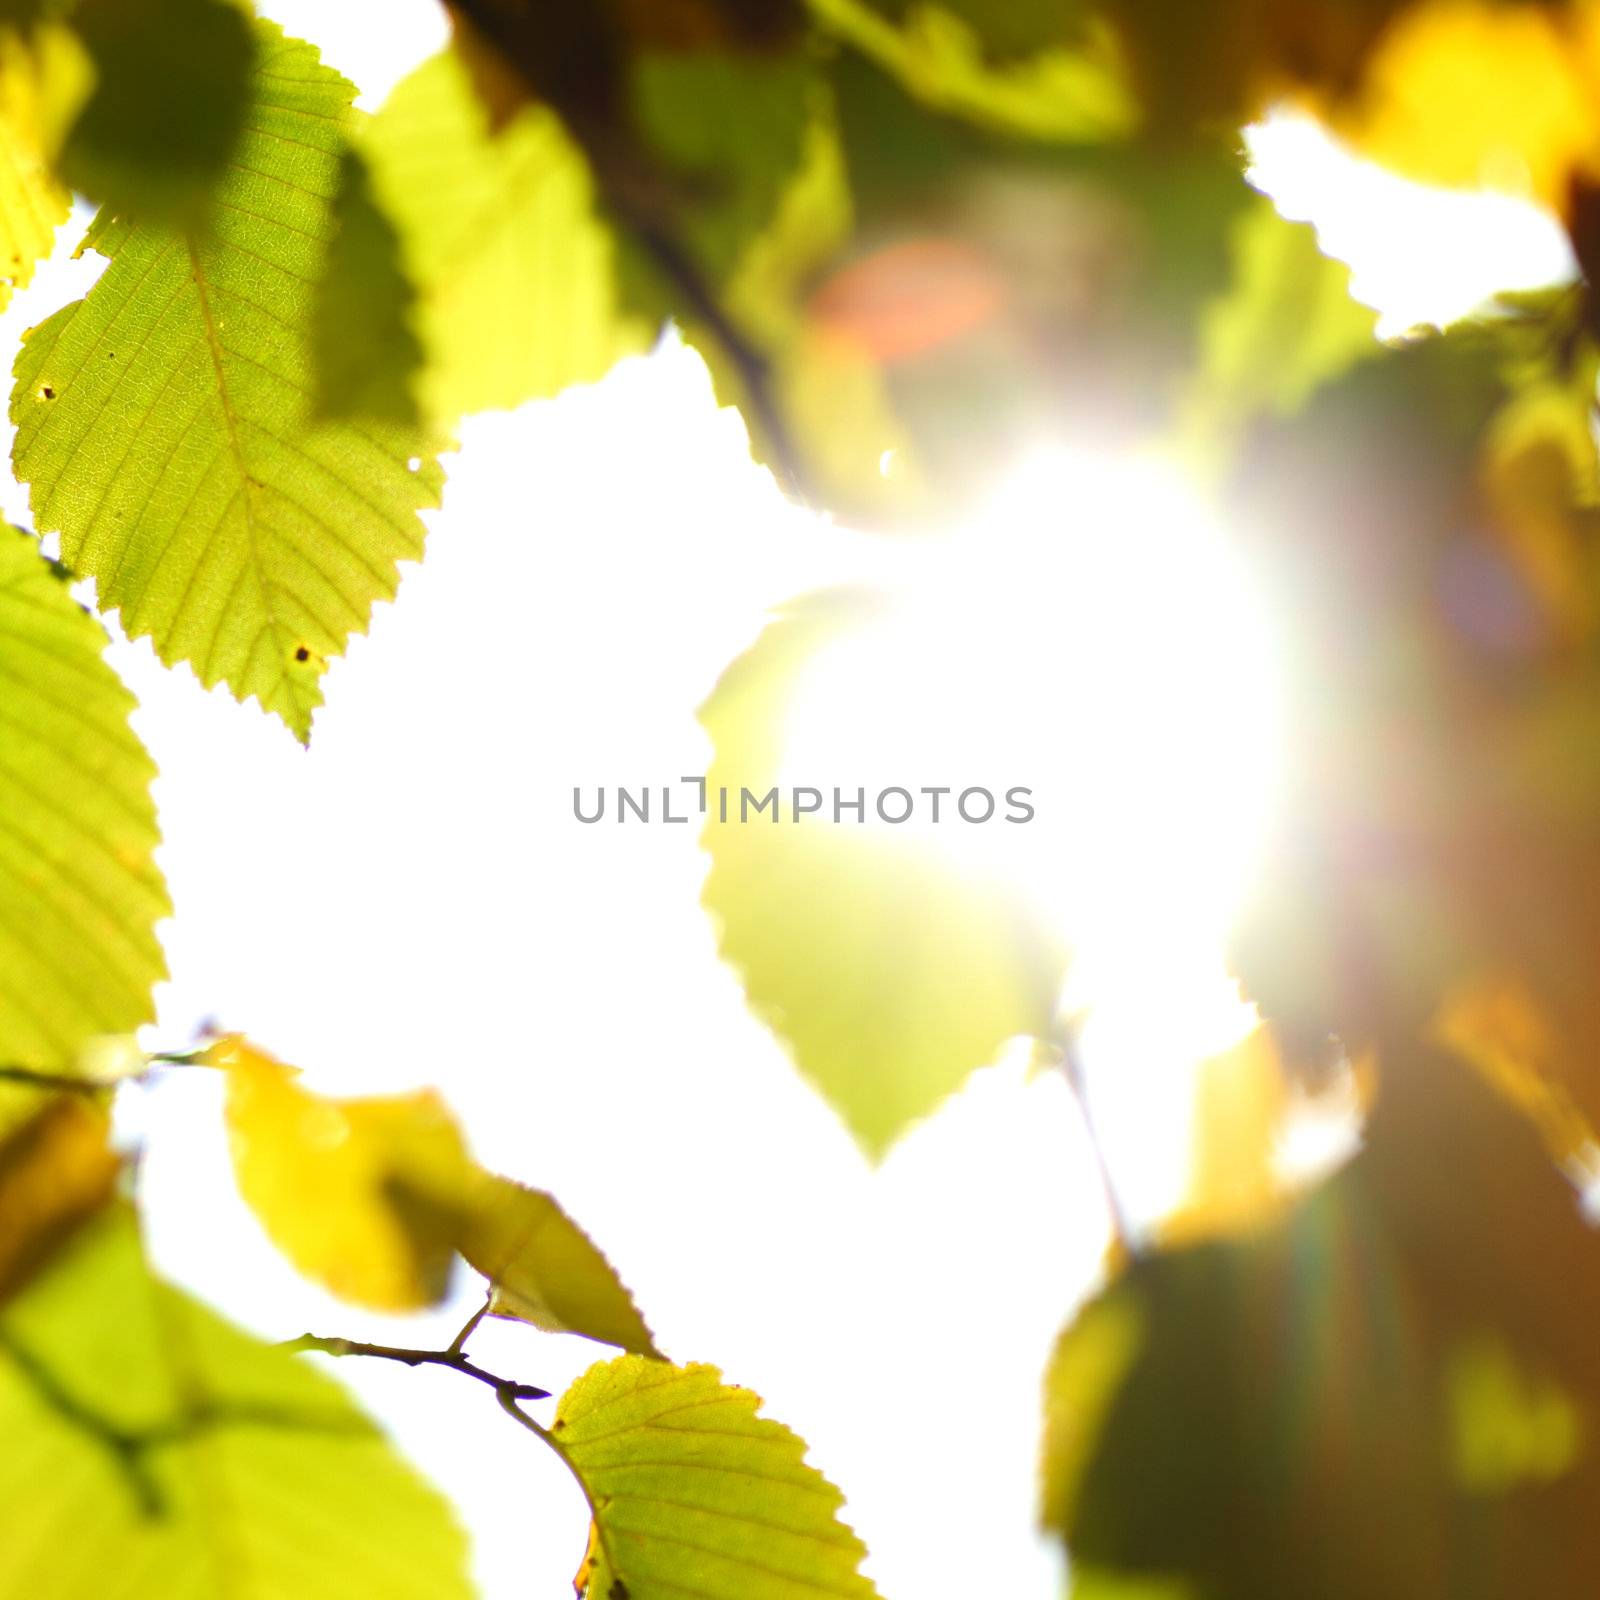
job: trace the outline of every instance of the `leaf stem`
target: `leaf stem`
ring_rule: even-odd
[[[483,1304],[475,1310],[455,1336],[448,1348],[448,1353],[458,1355],[463,1353],[467,1341],[488,1313],[493,1302],[493,1289],[486,1294]]]

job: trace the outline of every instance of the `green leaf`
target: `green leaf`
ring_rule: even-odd
[[[702,898],[718,924],[722,955],[740,972],[752,1009],[791,1045],[799,1067],[838,1111],[865,1150],[876,1157],[1017,1035],[1049,1033],[1064,963],[1060,950],[1016,895],[984,876],[940,858],[927,844],[821,816],[740,819],[742,788],[761,798],[778,782],[783,763],[782,733],[800,670],[813,654],[855,627],[869,625],[878,603],[869,596],[833,593],[793,603],[726,672],[699,715],[714,744],[704,844],[713,861]],[[722,820],[719,795],[730,795],[729,820]]]
[[[424,534],[417,510],[439,503],[438,440],[395,426],[315,425],[308,416],[315,383],[309,348],[314,289],[324,266],[352,88],[303,44],[262,23],[261,60],[236,161],[214,193],[212,225],[204,236],[102,213],[86,241],[111,259],[91,293],[31,331],[16,362],[14,461],[41,531],[58,530],[67,564],[97,580],[101,605],[119,609],[130,637],[151,636],[164,661],[188,660],[207,686],[224,680],[240,699],[253,695],[304,740],[321,696],[319,676],[353,631],[364,631],[374,601],[394,597],[398,560],[419,558]]]
[[[550,1195],[492,1175],[482,1174],[468,1204],[459,1248],[466,1261],[490,1280],[494,1292],[492,1314],[525,1321],[549,1332],[571,1332],[648,1357],[659,1357],[650,1331],[610,1262]]]
[[[1139,112],[1114,51],[1099,32],[1079,25],[1053,47],[1037,48],[1068,17],[1053,14],[1081,8],[1040,0],[1001,7],[961,0],[944,5],[906,4],[899,24],[865,0],[809,0],[817,25],[877,64],[930,109],[963,118],[977,126],[1020,137],[1077,142],[1126,137],[1138,123]],[[985,58],[991,49],[1010,58],[998,64]]]
[[[149,789],[155,767],[127,723],[134,701],[102,659],[105,631],[78,606],[33,539],[0,525],[0,923],[0,1061],[45,1069],[69,1068],[80,1046],[93,1035],[128,1031],[152,1019],[152,988],[167,973],[154,928],[172,909],[153,856],[159,835]]]
[[[552,111],[526,106],[499,135],[492,135],[464,67],[454,51],[444,51],[403,81],[359,136],[359,147],[370,167],[373,195],[402,240],[402,263],[418,295],[417,325],[426,364],[418,392],[425,414],[451,422],[466,413],[518,404],[601,378],[621,356],[649,348],[654,326],[618,313],[611,234],[597,216],[587,163]]]
[[[690,1593],[704,1600],[813,1600],[820,1595],[869,1600],[877,1591],[857,1569],[866,1548],[837,1517],[844,1497],[804,1459],[805,1443],[786,1427],[756,1415],[761,1399],[748,1390],[724,1385],[717,1370],[704,1364],[675,1369],[630,1355],[589,1369],[562,1397],[550,1437],[584,1485],[597,1521],[585,1593],[594,1600],[670,1600]]]
[[[792,56],[761,57],[698,51],[649,53],[633,65],[633,107],[640,137],[663,176],[663,223],[712,286],[727,277],[753,239],[768,225],[799,165],[818,86],[806,60]]]
[[[249,104],[256,43],[244,11],[221,0],[80,0],[71,11],[70,23],[86,48],[94,69],[94,90],[72,130],[62,154],[62,175],[76,188],[122,212],[200,226],[214,187],[234,156]]]
[[[1247,425],[1259,414],[1289,415],[1298,410],[1321,385],[1338,377],[1359,361],[1380,355],[1375,312],[1351,298],[1349,267],[1321,252],[1312,226],[1286,219],[1263,197],[1239,218],[1233,232],[1233,284],[1207,309],[1201,323],[1199,365],[1186,390],[1179,423],[1195,446],[1213,453],[1233,448]]]
[[[466,1542],[443,1498],[422,1482],[337,1384],[295,1356],[257,1341],[148,1273],[131,1216],[120,1209],[87,1233],[0,1316],[0,1484],[10,1531],[0,1546],[0,1593],[49,1595],[54,1600],[173,1600],[179,1596],[228,1596],[232,1600],[340,1600],[351,1595],[382,1595],[387,1600],[466,1600]]]
[[[400,240],[390,220],[373,199],[367,165],[353,149],[345,152],[336,209],[338,225],[316,301],[313,331],[318,416],[326,420],[366,417],[407,427],[419,421],[414,385],[423,361],[421,344],[413,329],[416,295],[400,261]]]

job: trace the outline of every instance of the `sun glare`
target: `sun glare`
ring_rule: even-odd
[[[939,856],[1001,877],[1031,899],[1076,952],[1064,1007],[1092,1010],[1096,1056],[1183,1067],[1246,1033],[1254,1018],[1225,974],[1222,951],[1278,787],[1281,670],[1268,610],[1202,492],[1165,458],[1055,449],[1038,452],[1013,469],[969,526],[883,576],[893,602],[880,621],[821,650],[803,673],[791,706],[782,784],[877,793],[894,786],[919,798],[904,824],[869,816],[865,826],[918,836]],[[956,804],[972,788],[995,796],[991,820],[966,821]],[[1033,819],[1008,823],[1007,796],[1026,788]],[[948,789],[935,822],[927,790]],[[968,812],[981,817],[987,803],[975,796]]]

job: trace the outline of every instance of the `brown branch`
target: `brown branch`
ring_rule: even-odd
[[[292,1352],[314,1352],[338,1357],[361,1356],[387,1360],[413,1367],[428,1365],[441,1367],[461,1373],[494,1389],[503,1402],[549,1398],[550,1391],[491,1373],[472,1362],[457,1348],[430,1350],[383,1345],[341,1338],[307,1334],[279,1346]],[[476,1323],[476,1318],[458,1338],[458,1344]]]

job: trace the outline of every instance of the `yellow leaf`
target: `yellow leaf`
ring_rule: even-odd
[[[493,1314],[528,1322],[548,1332],[571,1332],[653,1358],[658,1355],[649,1329],[605,1256],[550,1195],[489,1173],[474,1163],[452,1114],[434,1092],[343,1100],[322,1097],[300,1086],[297,1072],[237,1036],[220,1040],[205,1059],[228,1074],[226,1113],[238,1186],[270,1237],[299,1271],[346,1300],[380,1310],[405,1312],[443,1299],[457,1252],[491,1281]]]
[[[493,1285],[492,1314],[528,1322],[549,1332],[574,1332],[646,1357],[659,1355],[650,1332],[628,1292],[605,1257],[551,1196],[497,1176],[479,1173],[459,1242],[462,1254]]]
[[[273,1241],[301,1272],[343,1298],[379,1310],[402,1311],[433,1304],[445,1296],[453,1261],[458,1214],[455,1209],[470,1170],[465,1144],[448,1110],[433,1092],[349,1100],[325,1099],[298,1086],[298,1072],[234,1036],[211,1047],[208,1060],[228,1071],[227,1118],[235,1172],[242,1193]]]
[[[15,34],[0,31],[0,309],[4,309],[14,288],[25,287],[31,280],[36,263],[51,252],[58,227],[68,214],[71,196],[51,171],[51,124],[40,55],[36,56]],[[56,30],[47,30],[41,45],[55,37]]]
[[[104,1109],[91,1097],[66,1092],[45,1098],[33,1113],[14,1123],[9,1115],[4,1120],[5,1134],[0,1140],[0,1303],[22,1288],[88,1218],[96,1214],[111,1198],[120,1163],[108,1144],[108,1120]]]
[[[1369,59],[1359,91],[1331,117],[1334,127],[1364,155],[1414,180],[1451,187],[1483,187],[1527,195],[1557,210],[1565,209],[1572,172],[1592,167],[1600,150],[1600,14],[1590,3],[1572,7],[1490,4],[1477,0],[1434,0],[1399,15]]]
[[[1290,1097],[1278,1051],[1268,1029],[1258,1028],[1239,1044],[1203,1062],[1199,1070],[1191,1139],[1191,1167],[1185,1196],[1177,1211],[1165,1220],[1162,1230],[1164,1244],[1187,1243],[1260,1225],[1276,1215],[1289,1191],[1278,1172],[1276,1159]]]
[[[1442,1005],[1432,1027],[1432,1037],[1478,1071],[1505,1099],[1530,1119],[1556,1161],[1576,1164],[1596,1150],[1595,1130],[1566,1087],[1571,1075],[1564,1042],[1531,991],[1518,980],[1500,979],[1463,984]]]

